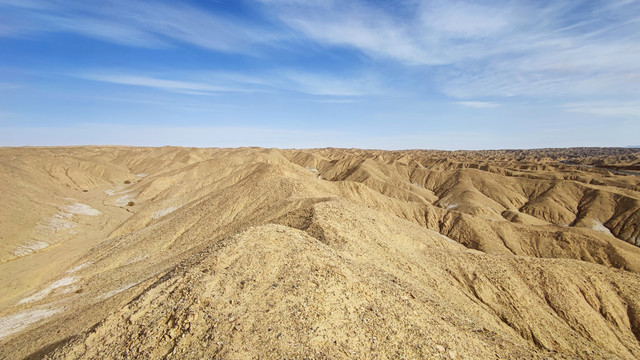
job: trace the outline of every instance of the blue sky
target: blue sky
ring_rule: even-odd
[[[0,146],[39,145],[110,144],[155,146],[170,145],[213,147],[258,146],[288,148],[326,147],[460,149],[478,149],[637,145],[640,141],[640,0],[582,1],[499,1],[389,0],[385,1],[325,0],[142,1],[0,0]]]

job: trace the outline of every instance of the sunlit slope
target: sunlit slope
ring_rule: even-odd
[[[640,177],[558,163],[574,156],[577,149],[504,152],[371,151],[330,149],[315,150],[76,147],[1,149],[3,204],[1,215],[2,250],[0,309],[0,358],[48,357],[55,358],[161,358],[171,354],[185,358],[309,357],[348,358],[368,353],[382,358],[443,356],[451,358],[613,358],[633,359],[640,356],[640,249],[632,244],[638,240]],[[632,162],[637,153],[600,149],[608,166]],[[597,161],[597,153],[583,148],[584,161]]]
[[[579,168],[559,163],[544,156],[548,151],[543,150],[523,152],[530,158],[539,152],[540,160],[519,161],[519,152],[465,152],[455,153],[418,151],[404,152],[385,152],[354,150],[320,150],[316,151],[290,151],[287,156],[295,163],[315,169],[323,179],[334,181],[352,181],[361,183],[382,195],[427,208],[429,212],[443,213],[433,207],[459,213],[471,215],[478,221],[487,222],[507,221],[527,225],[552,225],[563,228],[569,227],[589,229],[611,234],[619,239],[640,246],[640,200],[638,196],[640,177],[633,175],[615,175],[599,168]],[[483,242],[481,235],[473,241]],[[459,242],[470,241],[460,237]],[[538,254],[538,256],[554,256],[549,254]]]

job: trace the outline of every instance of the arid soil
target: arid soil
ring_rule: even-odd
[[[590,148],[460,152],[430,151],[389,151],[346,149],[286,150],[253,148],[223,149],[106,147],[0,148],[0,359],[152,359],[167,358],[272,359],[640,359],[640,174],[640,149]]]

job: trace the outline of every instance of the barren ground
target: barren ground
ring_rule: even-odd
[[[47,358],[191,358],[245,359],[249,358],[384,359],[410,358],[457,359],[605,359],[640,359],[640,189],[640,150],[587,148],[463,152],[425,151],[385,151],[346,149],[290,150],[252,148],[226,149],[104,147],[0,148],[0,359]]]

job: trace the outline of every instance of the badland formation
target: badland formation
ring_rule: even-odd
[[[323,359],[640,359],[640,148],[587,148],[485,151],[389,151],[346,149],[289,150],[253,148],[222,149],[106,147],[0,148],[0,358],[95,359],[248,359],[252,358]]]

